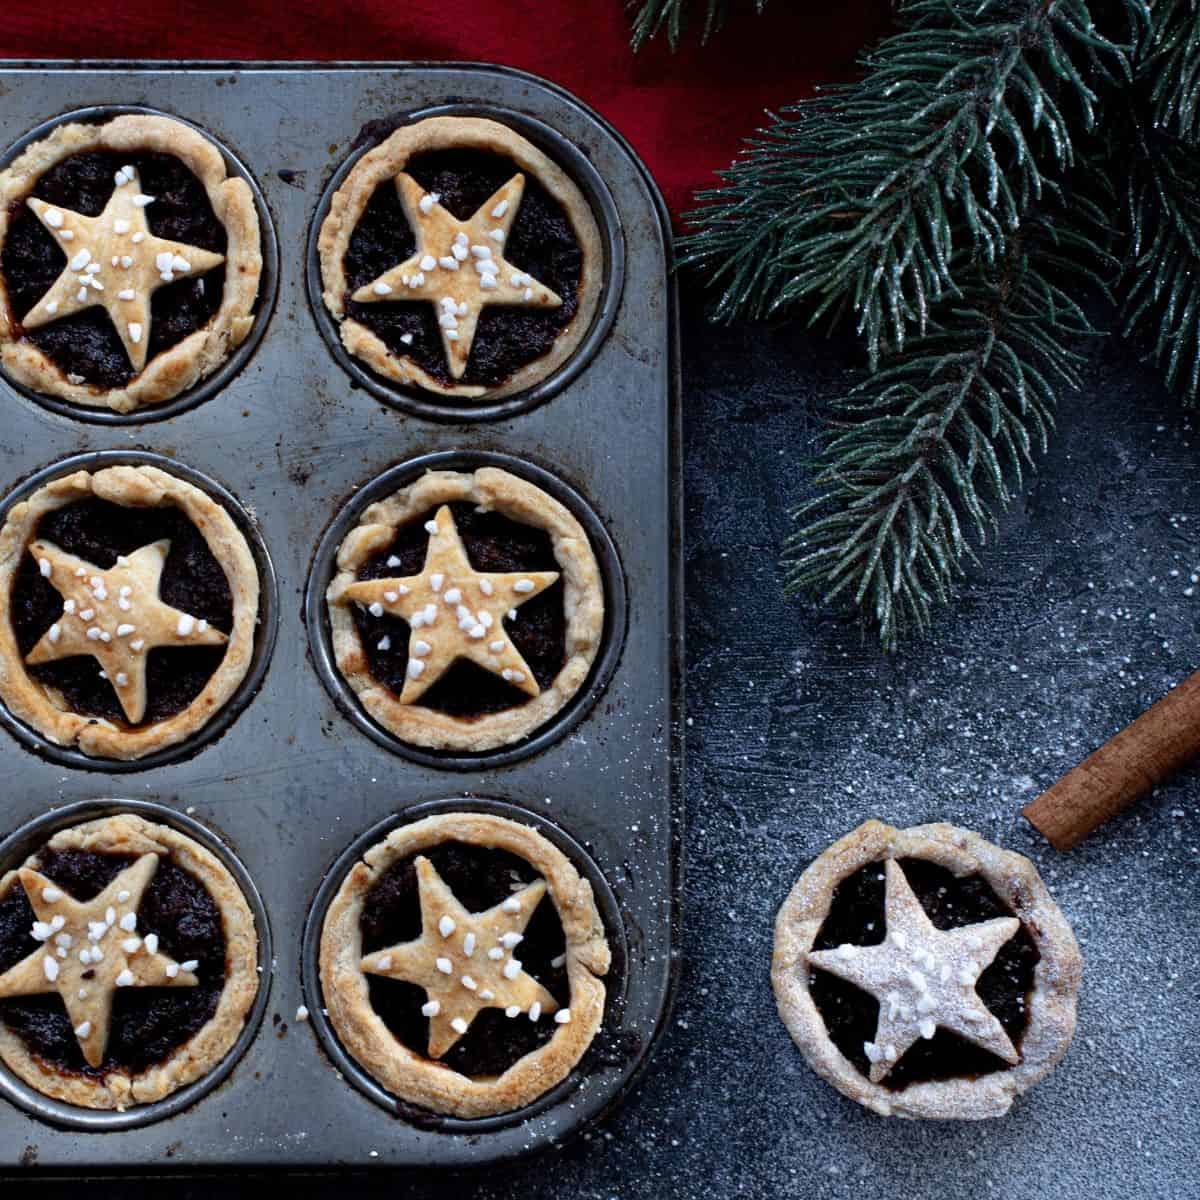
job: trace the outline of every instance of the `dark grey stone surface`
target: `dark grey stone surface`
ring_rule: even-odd
[[[1003,532],[931,638],[888,657],[848,625],[783,596],[777,550],[788,528],[788,508],[804,491],[815,401],[837,387],[845,352],[790,325],[710,330],[690,308],[684,326],[689,714],[684,958],[675,1015],[646,1077],[624,1107],[588,1136],[526,1163],[476,1176],[354,1180],[359,1196],[622,1199],[792,1196],[1024,1200],[1037,1196],[1187,1199],[1200,1195],[1200,934],[1200,772],[1186,772],[1067,856],[1054,853],[1019,817],[1020,806],[1200,664],[1200,474],[1200,433],[1120,344],[1103,345],[1091,357],[1085,390],[1062,400],[1059,433],[1040,473],[1006,517]],[[777,1018],[768,978],[774,912],[799,873],[826,844],[872,814],[899,825],[946,818],[1032,856],[1077,931],[1086,961],[1077,1037],[1062,1067],[1001,1120],[973,1124],[888,1122],[859,1110],[810,1073]],[[172,1196],[250,1195],[239,1187],[174,1180]],[[297,1193],[351,1193],[346,1175],[333,1182],[295,1181]]]

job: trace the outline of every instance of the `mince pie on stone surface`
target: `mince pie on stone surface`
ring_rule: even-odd
[[[252,326],[262,266],[259,225],[251,190],[242,178],[229,178],[221,151],[196,129],[160,115],[122,115],[100,124],[65,124],[26,149],[0,176],[0,361],[10,378],[34,391],[82,405],[127,412],[174,398],[213,372],[246,337]]]
[[[402,740],[425,748],[486,751],[521,741],[561,710],[585,682],[601,640],[604,617],[603,589],[598,565],[584,529],[565,507],[535,485],[499,469],[482,468],[470,473],[434,470],[366,511],[339,548],[336,574],[327,591],[335,661],[370,716]]]
[[[610,950],[589,884],[546,838],[519,822],[475,812],[436,815],[399,828],[368,851],[349,873],[330,906],[322,929],[320,968],[324,1001],[332,1026],[346,1049],[370,1075],[396,1096],[441,1114],[470,1118],[506,1113],[527,1105],[563,1080],[581,1059],[602,1024]]]
[[[250,907],[232,876],[212,853],[179,831],[127,813],[91,821],[56,833],[19,868],[0,877],[0,1062],[32,1087],[53,1099],[88,1108],[118,1109],[159,1100],[217,1067],[238,1039],[258,990],[257,935]]]
[[[981,1118],[1003,1115],[1014,1099],[1049,1073],[1063,1056],[1073,1036],[1082,962],[1073,933],[1030,861],[949,824],[934,824],[898,830],[872,819],[831,846],[802,874],[777,916],[772,978],[782,1020],[814,1070],[846,1095],[879,1114],[916,1118]]]
[[[199,731],[233,696],[251,663],[259,605],[259,577],[248,543],[226,510],[198,487],[155,467],[115,465],[92,472],[82,470],[49,482],[12,508],[0,533],[0,695],[12,713],[59,746],[75,746],[89,755],[134,760],[176,744]]]
[[[601,287],[603,256],[596,220],[578,187],[545,154],[507,126],[477,117],[433,117],[400,129],[360,159],[335,194],[319,238],[324,303],[338,323],[345,348],[381,377],[431,392],[470,399],[497,399],[525,389],[552,373],[572,355],[593,321]]]

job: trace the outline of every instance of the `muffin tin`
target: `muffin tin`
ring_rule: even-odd
[[[0,871],[24,856],[32,839],[85,816],[66,806],[114,795],[220,844],[240,861],[262,900],[263,985],[256,1016],[222,1070],[166,1101],[122,1114],[80,1112],[40,1101],[1,1076],[0,1171],[36,1165],[66,1169],[478,1165],[545,1147],[595,1120],[623,1094],[644,1064],[668,1011],[677,961],[681,779],[679,420],[674,291],[668,279],[669,224],[654,185],[623,139],[580,103],[550,84],[501,68],[466,65],[174,65],[158,67],[14,64],[1,69],[0,144],[14,146],[78,109],[95,118],[130,109],[160,111],[196,124],[226,149],[233,169],[256,181],[266,264],[255,332],[220,373],[172,403],[127,417],[37,399],[0,380],[7,420],[0,469],[4,497],[49,472],[116,461],[151,461],[208,488],[248,527],[265,587],[255,665],[227,720],[168,759],[112,764],[48,746],[9,717],[0,756],[8,777]],[[404,1107],[356,1069],[325,1022],[312,956],[325,904],[356,854],[389,827],[442,808],[481,808],[532,823],[560,846],[592,882],[615,954],[604,1028],[571,1078],[526,1110],[482,1121],[450,1120]],[[324,205],[370,124],[450,112],[482,113],[514,125],[562,165],[584,189],[604,233],[608,286],[580,352],[540,386],[495,404],[450,407],[368,378],[341,353],[320,303],[310,249]],[[491,755],[446,757],[399,746],[364,714],[331,667],[321,598],[333,548],[361,505],[429,467],[489,463],[523,474],[564,501],[587,528],[606,578],[606,637],[588,683],[565,712],[523,744]]]

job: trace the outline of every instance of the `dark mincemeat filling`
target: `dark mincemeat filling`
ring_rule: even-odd
[[[118,555],[127,555],[155,540],[170,539],[171,545],[161,578],[161,600],[228,633],[232,628],[232,598],[227,577],[198,530],[182,511],[173,507],[132,508],[89,497],[42,516],[35,532],[40,537],[104,570],[114,565]],[[163,647],[148,651],[146,723],[162,720],[184,710],[198,696],[223,659],[226,647]],[[33,679],[61,692],[71,712],[103,718],[123,727],[125,719],[114,687],[101,676],[98,661],[89,656],[77,656],[25,668]],[[62,595],[40,572],[31,554],[25,552],[15,577],[10,602],[12,625],[20,654],[26,656],[54,622],[62,619]]]
[[[528,885],[540,877],[527,861],[505,852],[452,841],[422,852],[468,912],[483,912],[514,893],[514,884]],[[519,1059],[549,1041],[557,1027],[549,1013],[534,1023],[525,1014],[509,1019],[501,1009],[486,1008],[471,1022],[468,1032],[438,1061],[461,1074],[476,1078],[498,1076]],[[422,927],[414,856],[391,866],[368,893],[360,923],[364,955],[421,937]],[[551,963],[565,952],[564,934],[552,900],[547,892],[527,926],[520,947],[522,967],[549,991],[560,1005],[568,1005],[570,990],[565,966]],[[415,985],[374,975],[367,975],[371,1005],[397,1039],[418,1054],[427,1055],[429,1021],[420,1011],[427,998],[424,989]]]
[[[97,1078],[116,1070],[138,1074],[163,1061],[198,1032],[215,1013],[225,978],[225,938],[218,908],[201,882],[166,858],[160,861],[138,911],[138,934],[157,933],[161,953],[179,961],[198,960],[196,988],[120,988],[115,993],[105,1061],[95,1069],[84,1060],[61,997],[55,994],[0,1000],[0,1020],[23,1040],[31,1053],[58,1071]],[[135,856],[74,851],[43,850],[39,855],[38,870],[78,901],[89,901],[106,887],[118,873],[136,861]],[[22,887],[16,882],[0,904],[0,972],[5,972],[40,947],[30,934],[35,916]]]
[[[975,875],[959,878],[946,869],[924,859],[904,858],[898,862],[935,928],[946,929],[1014,915],[982,877]],[[836,888],[831,907],[814,943],[814,950],[832,949],[844,943],[871,945],[882,943],[885,935],[885,883],[882,863],[870,863],[851,875]],[[1039,954],[1024,924],[980,976],[975,990],[1018,1048],[1029,1019],[1027,1003]],[[810,992],[836,1047],[865,1076],[870,1071],[863,1044],[874,1040],[878,1018],[878,1001],[854,985],[818,968],[810,972]],[[919,1039],[881,1082],[893,1091],[928,1080],[978,1076],[1009,1068],[1004,1060],[939,1027],[932,1039]]]
[[[33,343],[66,373],[81,376],[86,382],[104,388],[123,388],[136,374],[107,313],[98,306],[32,330],[20,330],[19,323],[55,282],[68,262],[61,245],[41,224],[22,199],[10,206],[8,235],[0,252],[0,263],[19,333]],[[226,231],[216,217],[203,186],[181,161],[168,153],[86,151],[67,158],[40,177],[29,194],[56,206],[94,217],[102,212],[115,188],[114,173],[125,164],[138,169],[140,190],[156,199],[145,211],[153,235],[224,255],[227,247]],[[152,296],[148,362],[209,322],[221,304],[226,270],[221,266],[205,274],[161,286]]]
[[[402,210],[394,180],[378,185],[351,237],[344,263],[348,286],[346,309],[349,315],[374,332],[395,355],[409,358],[440,383],[495,387],[521,367],[545,355],[577,311],[583,256],[564,208],[526,171],[523,197],[502,254],[508,262],[554,291],[564,302],[557,309],[535,310],[495,305],[485,307],[480,317],[467,370],[457,382],[449,374],[434,305],[426,300],[360,304],[347,299],[356,290],[412,256],[417,243]],[[427,191],[440,194],[440,204],[459,219],[467,219],[520,169],[511,160],[485,151],[452,149],[427,152],[411,159],[404,169]],[[410,346],[399,340],[408,333],[414,336]]]
[[[472,566],[481,572],[560,571],[548,534],[493,512],[481,513],[470,502],[449,505]],[[518,608],[516,620],[503,619],[504,632],[524,658],[541,688],[549,686],[566,661],[562,579]],[[420,705],[458,717],[482,716],[526,703],[530,697],[498,676],[470,662],[461,659],[421,696]],[[351,609],[373,678],[399,696],[405,684],[410,630],[407,622],[385,614],[377,618],[357,603]],[[366,562],[357,574],[360,580],[419,575],[423,569],[429,536],[423,524],[437,513],[431,509],[399,529],[392,544]],[[381,651],[378,644],[386,635],[390,648]],[[388,558],[400,558],[399,566],[387,566]]]

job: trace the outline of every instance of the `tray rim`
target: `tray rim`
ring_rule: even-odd
[[[645,186],[657,219],[667,264],[666,293],[667,370],[666,425],[669,477],[667,486],[669,611],[668,662],[670,727],[667,731],[671,865],[673,885],[670,897],[669,924],[671,955],[657,1020],[632,1071],[601,1108],[560,1137],[485,1160],[488,1167],[529,1158],[594,1128],[625,1100],[641,1080],[670,1021],[678,991],[682,960],[683,887],[686,762],[685,613],[682,397],[678,284],[674,266],[674,237],[670,211],[651,172],[627,138],[593,106],[563,86],[531,71],[483,60],[361,59],[54,59],[0,58],[0,74],[35,70],[80,73],[121,70],[137,73],[267,72],[338,71],[350,73],[407,69],[502,75],[536,86],[590,118],[628,158]],[[196,1177],[222,1177],[248,1168],[244,1165],[218,1164],[193,1168],[181,1163],[177,1169],[157,1167],[152,1174],[175,1178],[189,1172]],[[456,1169],[439,1165],[422,1168],[391,1167],[380,1162],[356,1163],[356,1169],[410,1174],[423,1170],[447,1177]],[[129,1174],[118,1167],[91,1166],[85,1170],[88,1177],[118,1177]],[[80,1167],[39,1168],[41,1176],[79,1177]],[[29,1177],[25,1169],[2,1167],[0,1179]],[[319,1174],[344,1170],[344,1164],[305,1168],[306,1173]]]

